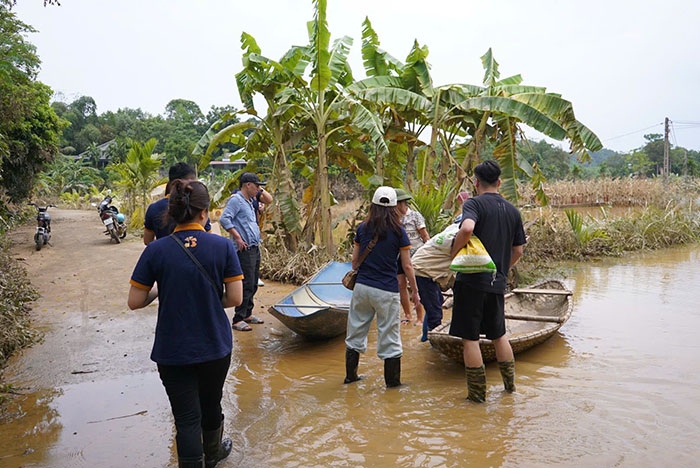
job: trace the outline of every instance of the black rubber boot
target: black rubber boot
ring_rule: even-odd
[[[203,464],[203,456],[197,457],[178,457],[178,468],[202,468]]]
[[[221,460],[225,459],[230,453],[232,449],[232,441],[228,438],[222,439],[223,433],[223,414],[221,424],[218,429],[207,431],[202,431],[203,446],[205,466],[207,468],[213,468]]]
[[[384,364],[384,371],[385,381],[387,388],[396,387],[401,385],[400,379],[401,369],[401,356],[397,357],[385,359]]]
[[[344,384],[348,384],[362,379],[362,376],[358,376],[357,372],[359,364],[360,353],[359,352],[349,348],[346,348],[346,377],[344,380]]]

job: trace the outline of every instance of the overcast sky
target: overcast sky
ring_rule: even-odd
[[[577,118],[596,132],[607,148],[623,151],[643,145],[643,133],[664,131],[660,124],[667,115],[675,123],[675,138],[679,146],[700,150],[700,126],[692,127],[681,122],[700,122],[700,2],[693,0],[588,0],[503,0],[499,1],[329,0],[328,17],[332,38],[347,34],[355,39],[350,61],[356,78],[364,76],[361,58],[361,21],[369,16],[385,50],[403,60],[415,39],[429,46],[432,78],[436,85],[456,82],[481,84],[483,73],[479,57],[492,46],[503,77],[520,72],[526,84],[545,86],[573,102]],[[169,99],[182,98],[196,101],[205,113],[212,104],[241,106],[233,75],[240,69],[240,35],[243,30],[255,36],[265,55],[278,59],[290,45],[307,43],[306,21],[312,19],[312,1],[280,0],[225,1],[214,0],[61,0],[61,7],[43,7],[43,0],[18,0],[15,12],[40,32],[31,36],[42,60],[40,79],[69,100],[83,94],[95,98],[99,112],[137,106],[153,114],[162,113]]]

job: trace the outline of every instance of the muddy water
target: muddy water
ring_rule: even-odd
[[[415,467],[468,466],[654,466],[670,462],[676,467],[700,464],[697,438],[700,431],[700,350],[696,336],[700,318],[697,296],[700,282],[700,247],[666,251],[576,267],[567,281],[576,294],[573,318],[550,340],[517,358],[517,394],[502,394],[497,366],[487,366],[488,398],[483,406],[465,402],[466,387],[463,369],[418,340],[419,329],[404,325],[403,388],[384,390],[381,361],[376,357],[376,331],[371,331],[369,352],[361,358],[362,382],[342,386],[344,372],[343,339],[322,343],[305,343],[261,310],[268,323],[249,333],[236,333],[233,360],[223,399],[227,431],[234,439],[234,451],[222,467],[397,466]],[[32,372],[33,361],[47,345],[59,362],[61,338],[48,334],[45,343],[17,358],[10,366],[10,379],[29,390],[17,400],[15,419],[0,426],[0,466],[174,466],[173,428],[165,394],[147,359],[151,336],[143,331],[154,324],[154,310],[149,307],[139,319],[127,314],[112,315],[100,325],[109,346],[121,346],[120,333],[140,331],[138,337],[108,356],[97,358],[102,363],[136,353],[138,365],[114,366],[102,372],[74,375],[79,380],[53,378],[51,365]],[[79,356],[69,370],[102,369],[87,356]],[[264,288],[266,301],[272,302],[287,290],[270,283]],[[90,318],[74,323],[89,328]]]

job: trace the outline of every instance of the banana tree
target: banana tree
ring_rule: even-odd
[[[430,185],[435,165],[439,163],[438,183],[444,183],[449,172],[458,179],[454,190],[459,190],[472,166],[480,159],[480,148],[486,140],[495,143],[494,155],[503,168],[501,192],[511,200],[517,202],[517,179],[519,174],[530,178],[541,202],[546,202],[542,185],[544,178],[536,163],[530,163],[517,152],[516,140],[523,137],[520,124],[525,124],[557,140],[568,139],[572,150],[582,161],[589,157],[587,151],[600,149],[602,145],[596,135],[574,118],[573,105],[555,93],[547,93],[545,88],[521,85],[522,79],[519,74],[501,80],[498,65],[490,49],[481,59],[485,72],[483,85],[456,84],[433,87],[427,62],[427,48],[418,46],[416,42],[400,74],[400,82],[393,76],[377,76],[354,85],[365,88],[357,95],[373,102],[395,101],[392,105],[398,104],[397,88],[411,92],[415,104],[418,94],[429,101],[429,110],[425,110],[425,101],[414,107],[420,123],[430,123],[431,137],[429,145],[421,151],[418,164],[422,185]],[[462,139],[461,144],[455,144],[458,138]],[[407,98],[402,96],[402,102],[407,102]]]
[[[329,254],[334,254],[330,207],[330,195],[328,175],[328,148],[329,138],[337,132],[348,131],[348,127],[367,135],[379,154],[387,153],[388,149],[384,137],[383,126],[378,116],[373,113],[352,96],[347,94],[344,89],[353,82],[351,69],[347,61],[348,54],[353,41],[348,35],[337,39],[330,48],[330,34],[326,18],[327,0],[315,0],[314,4],[315,10],[314,19],[307,24],[310,40],[306,52],[311,66],[308,86],[297,87],[298,109],[302,119],[310,124],[316,138],[317,161],[316,168],[315,199],[319,199],[321,244]]]
[[[516,75],[500,79],[499,65],[490,49],[481,57],[484,73],[483,86],[465,85],[452,85],[447,87],[446,101],[453,105],[456,112],[463,114],[470,135],[467,154],[478,157],[480,146],[488,139],[495,143],[494,155],[503,169],[501,192],[513,202],[517,202],[517,174],[526,174],[531,180],[539,201],[546,204],[542,183],[544,179],[540,169],[535,162],[530,163],[523,156],[518,154],[516,143],[518,138],[525,139],[520,125],[524,124],[556,140],[569,140],[572,153],[581,161],[589,160],[588,150],[595,151],[602,148],[602,144],[596,135],[576,119],[571,102],[554,93],[548,93],[544,87],[522,85],[522,76]],[[460,171],[459,177],[463,177],[465,173]],[[465,162],[472,158],[465,157]]]
[[[305,85],[299,76],[307,67],[305,47],[293,47],[277,62],[261,55],[261,51],[255,39],[247,33],[243,33],[241,38],[243,69],[235,76],[239,93],[248,113],[258,116],[252,96],[257,93],[263,97],[267,106],[267,114],[260,119],[259,124],[248,140],[245,151],[252,157],[272,154],[272,170],[270,176],[270,189],[274,191],[287,246],[292,251],[296,250],[302,229],[300,211],[288,158],[288,152],[295,147],[308,131],[295,125],[297,117],[294,88]]]
[[[416,43],[405,64],[380,48],[380,41],[368,18],[364,19],[362,33],[362,55],[367,79],[354,83],[348,89],[352,94],[379,115],[385,128],[385,138],[389,143],[389,158],[406,170],[401,183],[413,190],[415,169],[415,147],[423,143],[418,139],[427,125],[427,112],[431,103],[420,90],[404,89],[404,76],[409,82],[408,74],[418,75],[413,69],[419,67],[416,62],[425,58],[414,53],[415,48],[421,49]],[[376,175],[386,184],[396,184],[391,177],[385,177],[384,171],[385,165],[382,157],[378,154],[376,162]],[[389,173],[394,168],[388,165]]]

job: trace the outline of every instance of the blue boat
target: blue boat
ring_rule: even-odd
[[[307,282],[269,309],[270,313],[296,333],[306,338],[314,340],[320,340],[333,338],[346,332],[347,316],[352,295],[352,291],[344,287],[341,281],[345,274],[351,270],[351,263],[329,262]]]

